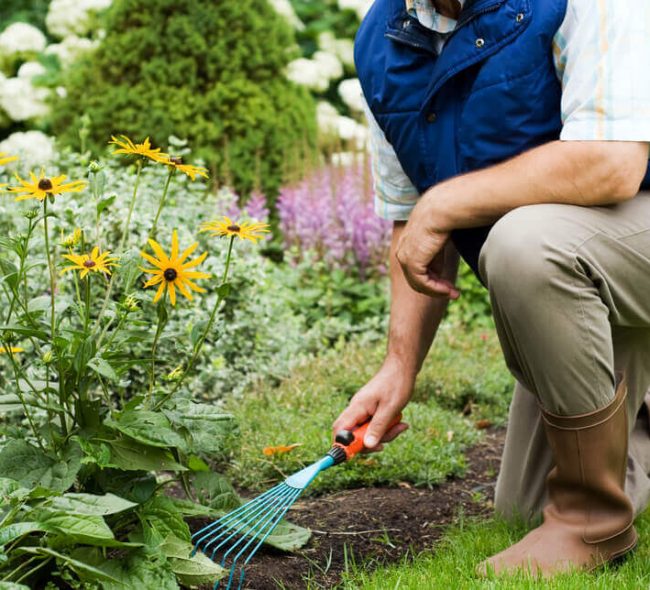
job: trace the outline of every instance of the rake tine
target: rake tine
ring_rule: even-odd
[[[209,542],[203,547],[203,551],[207,554],[207,550],[214,544],[221,540],[221,542],[212,550],[211,559],[214,559],[215,555],[220,548],[234,537],[240,534],[244,535],[248,534],[245,529],[249,522],[251,522],[260,514],[272,509],[275,504],[280,503],[286,494],[286,490],[282,490],[282,492],[258,506],[255,511],[247,515],[245,519],[239,519],[237,523],[233,523],[228,529],[221,534],[217,536]],[[224,556],[222,560],[222,567],[225,563],[225,559],[230,551],[230,550]],[[229,533],[227,537],[222,540],[220,538]],[[234,547],[241,542],[241,539],[235,543]]]
[[[296,489],[296,490],[293,496],[282,511],[270,525],[264,534],[246,558],[240,568],[241,572],[238,590],[240,590],[244,581],[245,575],[245,568],[264,542],[273,531],[287,512],[303,491],[302,489]],[[233,566],[246,548],[245,546],[236,557],[233,562]],[[253,542],[254,538],[247,544],[249,545]],[[262,528],[260,534],[264,532]]]
[[[253,543],[257,540],[259,536],[264,535],[257,544],[242,566],[238,588],[241,588],[243,581],[245,565],[263,542],[273,530],[300,494],[302,490],[296,489],[291,489],[282,502],[274,511],[269,513],[255,528],[256,532],[240,550],[232,561],[228,588],[230,588],[239,559]],[[227,552],[229,553],[236,547],[234,546]]]
[[[218,529],[226,527],[228,524],[252,509],[269,497],[277,493],[277,488],[282,486],[277,486],[244,504],[235,510],[225,515],[221,518],[201,529],[192,535],[192,541],[197,537],[201,537],[198,540],[194,541],[195,547],[192,555],[195,555],[201,543],[207,538],[215,534]]]

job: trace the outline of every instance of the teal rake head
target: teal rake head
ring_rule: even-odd
[[[214,561],[220,555],[220,566],[230,569],[226,584],[226,590],[243,588],[245,577],[245,568],[264,542],[278,525],[288,510],[321,471],[350,459],[364,448],[363,441],[369,422],[350,431],[344,430],[337,433],[333,446],[323,458],[289,477],[285,481],[200,530],[191,537],[194,544],[193,555],[200,550]],[[399,423],[401,419],[401,414],[391,425],[391,427]],[[219,589],[221,580],[214,584],[214,590]]]
[[[319,473],[335,464],[335,458],[329,455],[288,478],[282,483],[202,529],[193,535],[192,539],[195,545],[193,554],[200,550],[214,560],[221,554],[220,566],[230,568],[226,589],[236,588],[242,589],[245,577],[245,568],[260,547],[277,526],[287,512],[303,491]],[[220,580],[214,586],[215,590],[220,587]],[[238,569],[240,576],[235,576]]]

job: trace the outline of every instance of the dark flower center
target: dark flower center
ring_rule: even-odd
[[[183,163],[183,161],[182,157],[177,156],[175,157],[170,157],[169,160],[172,164],[178,165],[182,165]]]
[[[96,266],[96,262],[92,260],[87,260],[83,262],[83,266],[87,268],[92,268]]]
[[[53,186],[52,181],[48,178],[43,178],[39,181],[38,186],[39,190],[44,191],[48,191],[52,190]]]
[[[231,225],[227,227],[227,230],[233,232],[237,233],[240,232],[241,228],[240,226],[236,225]]]
[[[171,268],[164,270],[164,277],[167,282],[172,282],[177,278],[178,274],[176,270],[172,268]]]

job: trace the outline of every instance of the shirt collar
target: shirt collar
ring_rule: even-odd
[[[446,34],[453,32],[457,24],[457,20],[455,19],[440,15],[436,10],[434,6],[433,0],[405,0],[407,12],[416,19],[425,27],[439,33]],[[459,0],[462,8],[466,0]]]

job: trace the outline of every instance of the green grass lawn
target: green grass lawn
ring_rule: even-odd
[[[457,330],[448,325],[443,328],[420,376],[413,400],[404,413],[406,420],[411,423],[411,430],[387,447],[383,453],[358,458],[344,467],[324,473],[312,485],[310,491],[330,491],[353,486],[391,484],[403,481],[422,486],[441,482],[449,475],[462,473],[465,466],[464,449],[477,441],[480,434],[475,425],[480,418],[497,423],[504,421],[512,382],[503,363],[495,334],[491,330],[476,332]],[[230,405],[229,410],[235,414],[241,429],[241,449],[233,448],[229,475],[237,485],[253,489],[264,489],[323,455],[329,449],[331,423],[354,393],[371,377],[382,361],[384,344],[365,346],[353,343],[299,367],[290,378],[278,387],[260,386]],[[265,447],[300,444],[290,453],[266,457],[262,451]]]
[[[377,569],[364,567],[350,558],[341,590],[398,590],[475,589],[522,590],[536,588],[546,588],[556,590],[631,590],[650,588],[650,509],[636,521],[640,539],[639,545],[635,552],[620,565],[604,568],[595,573],[578,573],[563,575],[549,581],[534,579],[522,575],[505,578],[479,579],[474,573],[474,568],[481,560],[494,554],[521,538],[524,532],[523,527],[512,527],[501,521],[493,520],[458,524],[449,531],[433,552],[420,554],[401,563]]]

